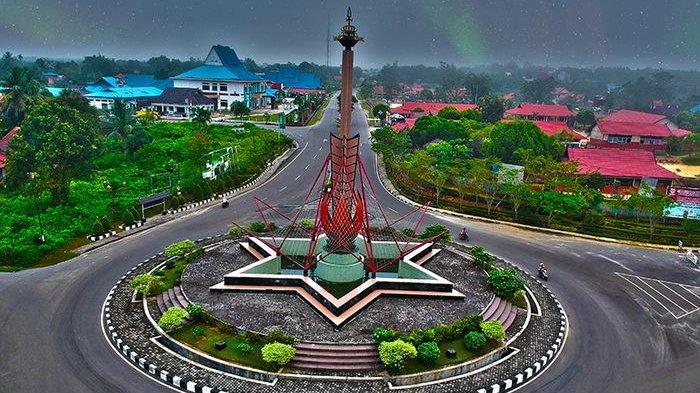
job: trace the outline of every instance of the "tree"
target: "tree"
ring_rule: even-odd
[[[422,101],[430,101],[434,100],[435,97],[433,91],[429,89],[422,89],[418,94],[418,98]]]
[[[530,187],[526,184],[522,183],[516,183],[514,184],[504,184],[503,189],[504,193],[508,196],[512,206],[514,215],[514,221],[517,221],[519,212],[519,208],[521,207],[523,203],[526,203],[532,200],[534,194]]]
[[[592,110],[588,109],[582,109],[576,114],[575,121],[578,124],[586,128],[590,127],[594,125],[596,121],[595,115]]]
[[[466,139],[470,136],[466,125],[461,122],[457,122],[445,119],[438,116],[427,115],[422,117],[417,120],[413,128],[410,130],[409,135],[415,146],[422,146],[431,141],[438,139],[449,141],[456,139]]]
[[[0,80],[0,86],[7,88],[2,93],[2,98],[0,102],[0,112],[3,116],[7,126],[12,127],[21,123],[30,107],[32,102],[42,91],[42,86],[34,69],[16,66],[9,69],[7,76],[2,80]]]
[[[547,156],[537,156],[529,158],[525,162],[525,175],[530,181],[544,184],[547,188],[552,189],[563,186],[571,190],[575,190],[579,188],[578,175],[577,176],[578,163],[571,161],[563,162],[559,162]]]
[[[573,213],[579,212],[583,208],[587,206],[586,200],[580,194],[565,194],[550,190],[545,190],[538,193],[538,205],[547,215],[547,225],[551,227],[552,220],[555,214],[560,214],[568,212]]]
[[[384,65],[378,74],[377,79],[382,86],[386,97],[394,97],[398,93],[399,87],[398,62],[395,62],[391,65]]]
[[[546,76],[548,77],[538,78],[524,83],[521,89],[524,101],[529,102],[541,103],[550,102],[552,97],[552,90],[556,87],[557,83],[552,76]]]
[[[561,144],[550,137],[541,132],[539,128],[533,123],[529,121],[515,121],[506,123],[497,123],[491,133],[490,138],[490,142],[487,148],[487,152],[506,163],[519,164],[523,162],[522,154],[518,155],[513,154],[519,149],[529,150],[533,156],[546,156],[558,158],[563,151]]]
[[[438,116],[445,119],[452,120],[457,120],[461,119],[462,115],[460,111],[458,111],[455,107],[451,106],[446,106],[439,111],[437,115]]]
[[[398,133],[389,127],[383,127],[372,131],[371,138],[372,150],[382,155],[382,158],[388,162],[390,162],[401,156],[408,153],[411,148],[411,142],[406,132]]]
[[[385,123],[386,118],[389,112],[389,106],[383,103],[382,103],[375,105],[372,110],[372,115],[380,119],[382,125],[386,124]]]
[[[677,114],[675,118],[675,123],[681,128],[693,131],[700,132],[700,113],[695,113],[688,111],[684,111]]]
[[[38,182],[42,188],[50,190],[53,204],[61,204],[67,202],[71,180],[88,172],[90,160],[97,156],[102,141],[96,125],[78,111],[56,101],[46,101],[38,104],[29,112],[20,132],[10,143],[8,173],[9,177],[26,180],[29,172],[35,174],[34,182]]]
[[[451,142],[441,141],[429,144],[425,147],[425,151],[430,155],[435,158],[437,165],[441,167],[451,167],[456,165],[460,162],[469,158],[471,154],[469,147],[459,142],[464,142],[464,140],[452,140]]]
[[[250,110],[246,104],[242,101],[235,101],[231,104],[230,108],[234,115],[239,117],[250,114]]]
[[[191,122],[206,126],[211,120],[212,115],[211,111],[205,108],[198,107],[193,109],[192,113],[192,117]]]
[[[69,107],[75,109],[92,122],[96,124],[100,123],[100,112],[85,98],[77,91],[72,89],[64,89],[59,96],[55,98],[56,101]]]
[[[126,137],[138,123],[135,114],[135,109],[122,100],[115,100],[111,108],[105,109],[103,111],[104,122],[103,127],[107,132],[110,137]]]
[[[479,108],[482,114],[484,121],[491,123],[494,123],[500,120],[505,112],[505,101],[499,96],[490,94],[482,97],[479,104]]]
[[[473,160],[472,165],[468,172],[475,194],[481,197],[487,205],[487,213],[490,214],[493,207],[498,207],[504,197],[499,198],[500,194],[500,186],[497,174],[492,170],[492,166],[496,163],[492,160],[484,159],[486,160]]]

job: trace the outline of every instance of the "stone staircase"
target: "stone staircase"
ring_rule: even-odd
[[[329,343],[325,344],[302,342],[296,345],[296,352],[289,366],[302,370],[315,371],[355,372],[376,370],[383,368],[379,360],[377,346],[373,344],[337,344]]]
[[[497,320],[501,322],[506,331],[513,323],[517,315],[517,307],[506,300],[496,296],[491,303],[483,313],[483,320],[486,321]]]
[[[160,295],[156,296],[157,305],[161,315],[170,307],[180,307],[184,309],[189,303],[185,297],[180,286],[179,285],[175,286],[175,287],[161,293]]]

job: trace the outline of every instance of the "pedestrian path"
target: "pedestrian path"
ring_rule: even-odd
[[[649,303],[652,308],[660,314],[671,314],[675,319],[680,319],[700,310],[700,287],[693,286],[680,283],[618,272],[616,275],[623,279],[627,288],[639,294]]]

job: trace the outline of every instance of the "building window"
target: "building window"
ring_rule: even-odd
[[[227,91],[227,84],[223,83],[219,85],[219,91]]]
[[[661,139],[660,138],[646,137],[642,137],[640,140],[642,144],[649,145],[659,145],[663,143]]]
[[[205,91],[210,91],[210,84],[208,83],[202,83],[202,90]]]
[[[631,137],[629,136],[622,136],[610,135],[607,140],[609,143],[622,144],[627,144],[631,142]]]
[[[216,83],[212,83],[211,86],[211,90],[213,91],[217,91],[218,89],[218,84]]]
[[[227,110],[229,109],[228,102],[227,100],[221,100],[220,103],[221,108],[225,110]]]

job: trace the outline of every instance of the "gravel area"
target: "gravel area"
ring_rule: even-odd
[[[322,341],[369,342],[372,329],[376,327],[389,327],[405,330],[423,328],[442,323],[447,323],[471,313],[481,312],[488,304],[492,297],[483,272],[454,252],[445,249],[424,266],[454,283],[455,289],[467,296],[462,299],[433,299],[381,297],[338,330],[316,313],[314,309],[294,294],[274,293],[230,293],[210,292],[209,287],[222,281],[225,275],[255,260],[234,241],[207,252],[199,259],[189,264],[182,276],[182,289],[190,301],[203,304],[219,318],[239,327],[265,333],[277,327],[303,340]]]

